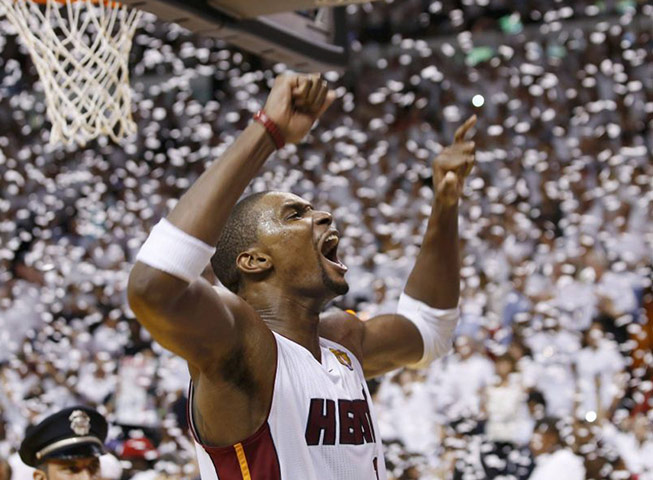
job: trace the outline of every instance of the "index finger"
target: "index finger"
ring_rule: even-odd
[[[478,117],[474,114],[466,120],[464,124],[459,127],[456,131],[454,137],[454,143],[458,143],[465,140],[465,136],[470,129],[475,125]]]

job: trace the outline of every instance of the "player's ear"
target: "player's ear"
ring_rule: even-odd
[[[247,249],[239,254],[236,261],[238,269],[245,274],[262,274],[272,269],[272,260],[270,256],[258,249],[254,248]]]

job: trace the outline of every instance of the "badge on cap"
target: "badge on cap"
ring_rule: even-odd
[[[74,410],[69,417],[71,430],[77,435],[82,436],[87,435],[90,431],[90,417],[84,411],[80,410]]]

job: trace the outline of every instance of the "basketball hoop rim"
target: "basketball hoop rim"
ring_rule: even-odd
[[[144,12],[137,8],[131,8],[115,0],[0,0],[6,15],[29,52],[42,84],[46,105],[46,114],[51,125],[49,144],[77,144],[83,147],[89,141],[101,136],[106,136],[119,143],[138,130],[132,116],[128,61],[134,35]]]

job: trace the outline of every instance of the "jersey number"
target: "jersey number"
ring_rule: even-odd
[[[378,457],[374,457],[373,461],[373,465],[375,472],[376,476],[376,480],[379,480],[378,465]]]

